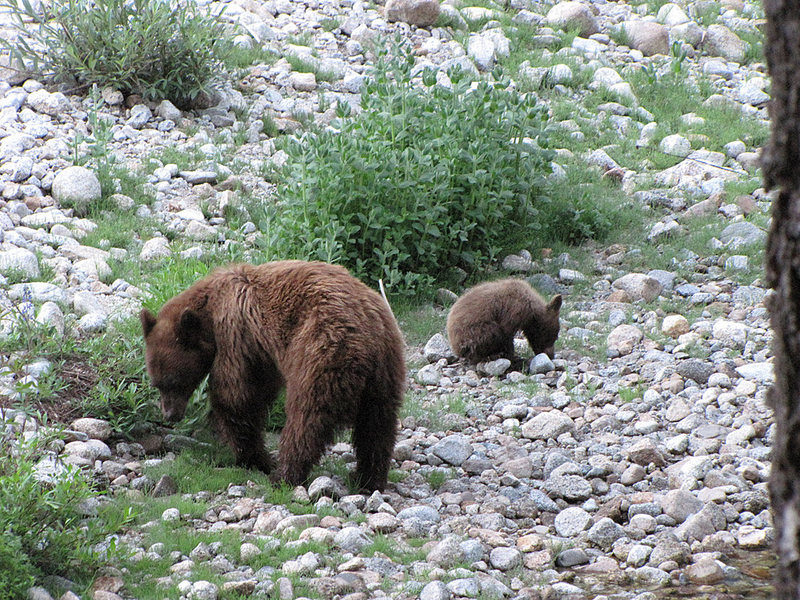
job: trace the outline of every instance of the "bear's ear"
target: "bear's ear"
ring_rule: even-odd
[[[155,316],[152,312],[147,309],[143,309],[140,313],[140,318],[144,335],[146,338],[152,330],[155,325],[157,320]]]
[[[562,305],[562,297],[560,294],[553,297],[547,306],[548,310],[555,313],[559,312]]]
[[[194,310],[190,308],[186,308],[182,313],[179,320],[177,331],[178,338],[180,342],[188,346],[198,346],[204,337],[203,326],[202,320],[199,314]]]

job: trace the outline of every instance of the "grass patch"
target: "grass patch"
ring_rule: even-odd
[[[271,486],[268,476],[260,471],[242,468],[234,466],[234,457],[228,448],[218,444],[212,444],[211,447],[188,448],[179,453],[173,461],[162,461],[159,465],[147,470],[147,474],[156,482],[162,475],[170,475],[174,480],[180,494],[192,494],[202,491],[209,491],[213,493],[223,492],[232,484],[242,484],[249,480],[266,489]]]
[[[411,345],[424,345],[433,335],[444,331],[446,319],[446,312],[428,304],[422,304],[411,302],[404,298],[398,299],[396,303],[390,298],[394,312],[407,343]]]
[[[423,425],[432,431],[445,430],[445,421],[447,414],[465,416],[474,403],[461,393],[449,394],[432,398],[421,392],[408,392],[400,413],[400,418],[413,417],[419,425]]]

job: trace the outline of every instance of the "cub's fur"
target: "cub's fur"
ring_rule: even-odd
[[[562,301],[561,295],[555,295],[548,304],[527,282],[517,279],[505,279],[479,284],[465,292],[456,302],[450,310],[447,321],[447,331],[451,347],[457,355],[472,362],[478,362],[503,357],[512,359],[514,355],[513,338],[517,331],[522,330],[532,349],[537,354],[543,352],[552,358],[554,354],[554,345],[559,333],[559,314]]]
[[[281,436],[276,477],[295,485],[303,483],[339,429],[351,426],[359,485],[366,490],[381,490],[385,485],[395,442],[397,418],[405,386],[404,340],[391,311],[382,297],[340,267],[318,262],[282,261],[257,266],[241,264],[219,269],[167,302],[156,316],[144,309],[141,318],[145,338],[147,369],[154,386],[160,390],[162,411],[169,420],[182,419],[190,394],[208,374],[212,422],[234,451],[239,463],[268,472],[274,468],[262,439],[266,412],[282,387],[286,388],[286,423]]]

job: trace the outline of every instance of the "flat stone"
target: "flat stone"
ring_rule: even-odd
[[[554,526],[558,535],[567,538],[576,536],[587,528],[591,522],[591,515],[580,507],[569,507],[559,512],[555,517]]]
[[[468,438],[462,435],[451,435],[442,439],[431,447],[431,452],[444,461],[455,466],[459,466],[471,456],[473,452],[472,446]]]
[[[536,440],[544,440],[555,439],[561,434],[575,429],[575,423],[570,417],[558,410],[543,412],[536,415],[522,425],[521,431],[524,438]]]

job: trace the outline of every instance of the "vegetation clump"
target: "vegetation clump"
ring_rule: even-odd
[[[0,5],[9,11],[16,27],[22,34],[8,50],[20,63],[62,81],[75,81],[80,86],[111,86],[125,93],[138,93],[153,99],[169,99],[179,106],[185,107],[196,101],[201,94],[208,92],[224,71],[223,67],[232,55],[233,44],[219,15],[204,14],[193,2],[176,4],[168,0],[56,0],[45,3],[32,3],[28,0],[8,0]]]
[[[69,576],[73,580],[88,578],[100,562],[92,547],[102,541],[102,526],[96,516],[89,520],[85,518],[92,511],[88,503],[96,494],[87,480],[78,469],[54,463],[57,474],[48,476],[36,465],[46,454],[47,436],[40,434],[28,441],[24,439],[20,425],[0,422],[0,533],[0,599],[23,598],[34,580],[47,575]]]
[[[483,267],[500,252],[507,232],[520,229],[530,234],[538,230],[537,203],[552,157],[544,131],[548,111],[533,94],[521,95],[487,81],[475,82],[457,67],[448,72],[451,85],[440,82],[432,71],[421,72],[422,86],[415,77],[413,54],[391,54],[385,51],[379,56],[374,74],[364,87],[361,115],[340,121],[340,130],[328,129],[300,138],[288,138],[283,147],[290,158],[278,174],[280,205],[265,208],[261,224],[266,246],[275,256],[317,259],[346,265],[357,276],[368,281],[382,278],[399,290],[418,291],[441,278],[443,264],[471,270]],[[349,106],[339,104],[337,112],[341,118],[349,115]]]

